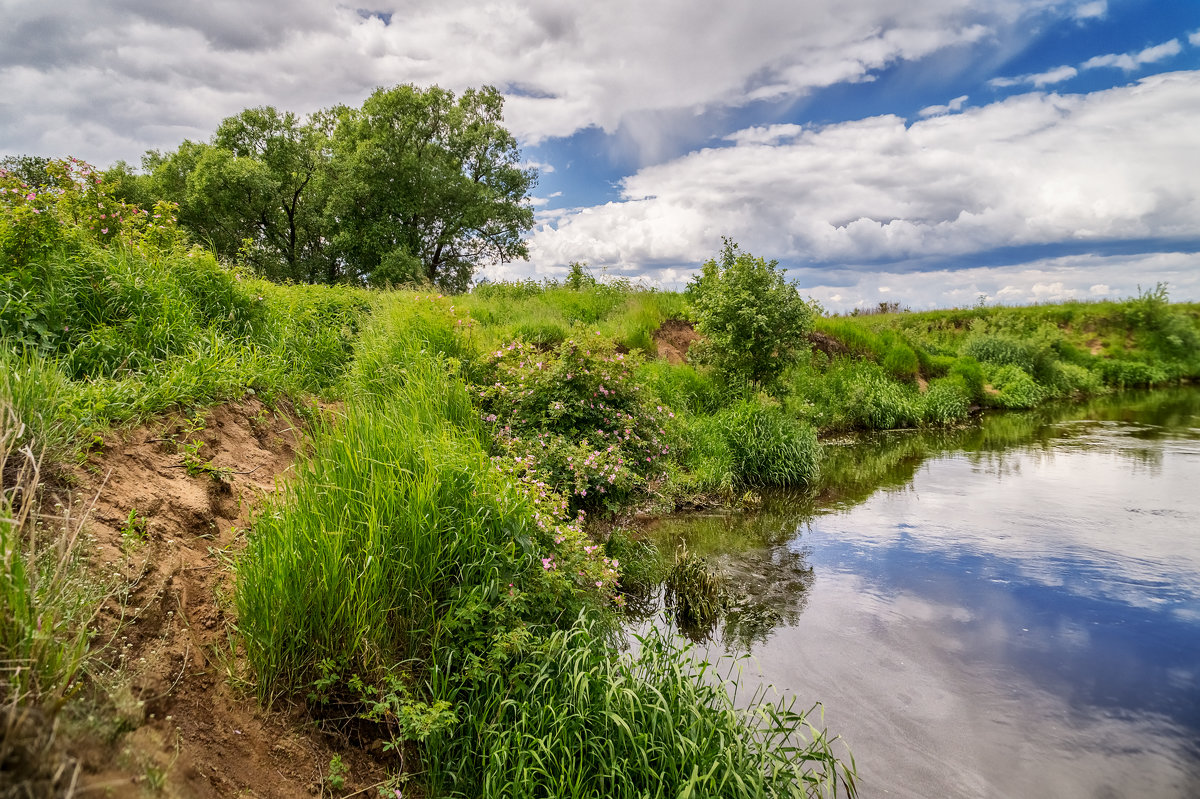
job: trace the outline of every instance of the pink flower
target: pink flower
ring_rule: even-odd
[[[108,229],[109,228],[105,227],[101,229],[101,233],[103,234],[107,234],[108,233]]]

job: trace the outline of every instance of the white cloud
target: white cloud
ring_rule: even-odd
[[[776,124],[767,126],[757,126],[744,129],[724,137],[724,141],[730,141],[740,145],[755,144],[775,144],[787,140],[793,140],[801,134],[804,129],[802,125],[792,124]]]
[[[869,274],[849,273],[845,279],[824,282],[822,273],[812,270],[793,270],[788,274],[801,281],[803,294],[815,297],[830,311],[842,311],[878,304],[879,282],[887,281],[890,300],[915,310],[937,307],[973,306],[982,294],[991,303],[1014,305],[1075,299],[1089,300],[1120,299],[1135,296],[1140,288],[1161,281],[1167,282],[1172,299],[1200,298],[1200,252],[1107,257],[1076,256],[1038,260],[1017,266],[987,267],[912,273],[878,272]]]
[[[1081,3],[1075,7],[1073,14],[1074,18],[1078,20],[1098,19],[1106,16],[1107,12],[1107,0],[1091,0],[1093,1]]]
[[[499,86],[508,96],[506,123],[526,144],[596,126],[611,134],[643,114],[658,115],[641,133],[654,137],[669,114],[688,120],[697,112],[741,106],[758,98],[793,100],[814,89],[839,83],[869,81],[882,68],[988,38],[1024,39],[1032,16],[1064,12],[1045,0],[925,0],[897,13],[894,0],[807,0],[800,8],[791,0],[757,0],[733,5],[723,0],[612,0],[606,3],[566,4],[553,0],[496,0],[490,3],[437,0],[386,0],[366,14],[331,0],[216,0],[203,6],[142,0],[59,0],[53,3],[5,2],[0,38],[0,139],[6,152],[72,153],[102,163],[118,157],[135,160],[147,147],[174,147],[182,136],[207,137],[222,117],[265,103],[304,113],[341,102],[357,104],[376,86],[411,82],[460,90],[485,83]]]
[[[900,117],[884,116],[806,129],[792,139],[758,144],[758,136],[734,137],[737,146],[706,149],[640,171],[622,181],[623,201],[579,210],[538,228],[530,241],[534,263],[543,268],[581,259],[633,274],[684,273],[719,249],[721,236],[732,236],[752,252],[795,264],[861,263],[863,268],[918,269],[932,258],[949,259],[1009,247],[1066,243],[1078,247],[1125,239],[1197,240],[1200,236],[1200,171],[1179,166],[1200,163],[1200,146],[1192,133],[1200,127],[1200,75],[1200,71],[1158,74],[1131,85],[1089,94],[1028,93],[954,115],[929,118],[908,126]]]
[[[994,78],[988,81],[992,87],[1002,88],[1025,85],[1041,88],[1068,80],[1077,76],[1078,70],[1070,65],[1063,65],[1041,73],[1028,74],[1010,78],[1006,77]]]
[[[1114,67],[1129,71],[1136,69],[1145,64],[1154,63],[1178,54],[1182,51],[1182,47],[1178,40],[1174,39],[1145,49],[1136,53],[1110,54],[1090,58],[1081,65],[1083,69],[1089,69],[1101,67]]]
[[[968,99],[968,95],[963,95],[950,100],[946,105],[934,105],[923,108],[918,112],[921,117],[937,116],[960,111]]]
[[[1189,34],[1188,39],[1189,43],[1193,46],[1200,46],[1200,30]]]

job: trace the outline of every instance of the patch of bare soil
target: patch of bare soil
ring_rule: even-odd
[[[1090,354],[1095,356],[1102,354],[1104,347],[1103,342],[1097,338],[1093,338],[1086,343],[1089,349]]]
[[[672,364],[683,364],[686,360],[688,351],[691,345],[699,336],[695,331],[691,323],[680,319],[668,319],[663,322],[653,335],[656,346],[658,357],[666,360]]]
[[[835,356],[847,354],[850,350],[839,339],[819,331],[811,331],[808,335],[809,342],[813,349],[823,352],[827,356],[831,359]]]
[[[233,637],[233,580],[229,561],[243,546],[252,508],[284,481],[303,440],[294,417],[269,411],[256,400],[209,409],[200,422],[178,417],[107,438],[74,476],[78,495],[97,497],[88,528],[94,541],[93,564],[130,588],[123,602],[111,601],[96,645],[105,664],[96,676],[97,696],[109,697],[93,718],[70,723],[69,746],[82,765],[80,796],[127,796],[153,793],[177,797],[303,797],[327,795],[324,778],[335,753],[350,767],[344,794],[372,785],[382,777],[381,767],[359,750],[339,748],[298,714],[263,710],[255,699]]]

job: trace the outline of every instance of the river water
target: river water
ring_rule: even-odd
[[[724,652],[750,652],[741,665],[743,687],[769,682],[781,693],[824,704],[824,725],[845,739],[857,763],[862,797],[1200,797],[1200,389],[1182,389],[1109,398],[1087,406],[991,416],[970,429],[938,433],[900,432],[827,446],[825,485],[815,496],[774,496],[759,513],[675,517],[649,530],[665,553],[681,543],[715,560],[743,595],[738,607],[709,630],[687,630],[710,659]]]

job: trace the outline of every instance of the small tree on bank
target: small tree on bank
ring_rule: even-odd
[[[704,263],[701,273],[687,286],[687,295],[691,303],[699,332],[705,336],[704,354],[716,367],[730,377],[743,379],[764,387],[775,381],[783,370],[807,350],[807,335],[811,331],[817,312],[813,304],[802,299],[794,285],[785,280],[783,271],[774,260],[768,261],[740,251],[737,244],[726,239],[720,255]]]

